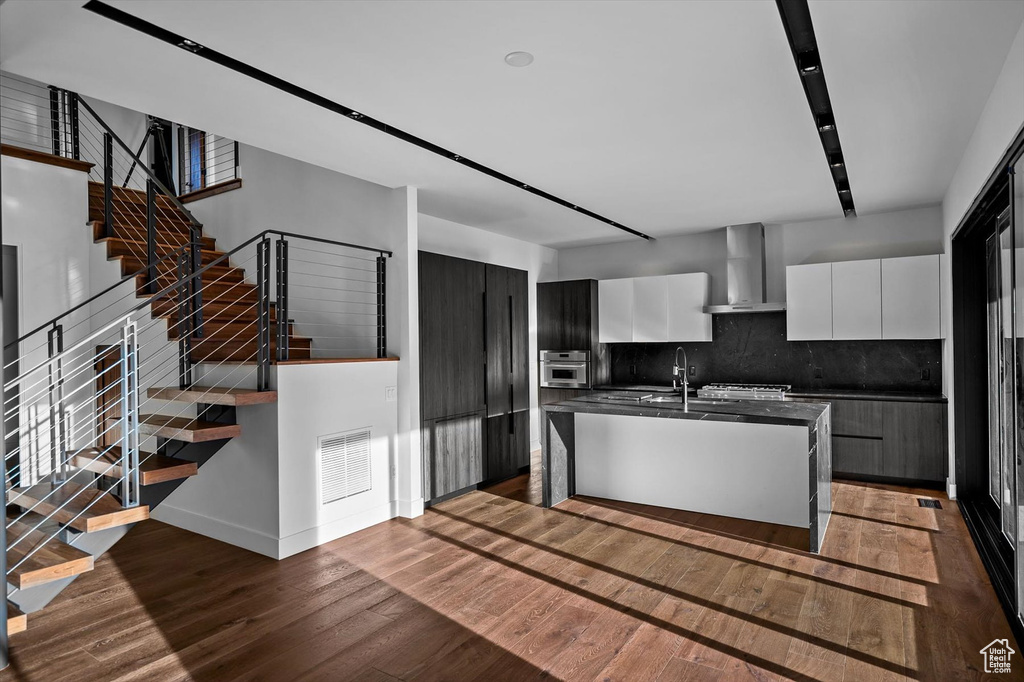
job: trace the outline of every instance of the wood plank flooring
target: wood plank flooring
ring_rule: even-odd
[[[538,482],[526,476],[440,504],[416,520],[397,519],[279,562],[153,521],[142,523],[43,611],[30,615],[28,631],[12,637],[12,666],[0,679],[39,682],[310,680],[521,680],[547,678],[571,680],[985,680],[979,649],[994,638],[1013,637],[954,502],[932,492],[850,483],[834,483],[835,513],[820,557],[795,548],[806,538],[780,527],[593,499],[572,499],[552,510],[540,509]],[[942,498],[943,510],[918,507],[918,496]]]

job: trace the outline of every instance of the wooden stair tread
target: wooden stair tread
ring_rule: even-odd
[[[7,604],[7,634],[9,636],[23,632],[27,629],[27,616],[14,605],[9,602]]]
[[[91,488],[84,488],[76,483],[65,482],[54,492],[56,486],[48,483],[12,490],[8,502],[50,517],[83,532],[92,532],[129,524],[149,519],[149,507],[144,505],[126,508],[109,493]]]
[[[9,516],[7,534],[8,548],[7,552],[8,582],[19,589],[23,589],[74,576],[93,569],[93,556],[56,538],[51,538],[51,532],[35,529],[45,518],[32,512],[15,520]]]
[[[173,417],[155,414],[140,415],[139,433],[149,436],[157,436],[185,442],[202,442],[233,438],[241,435],[241,427],[236,424],[226,424],[184,417]]]
[[[149,388],[147,394],[149,398],[171,401],[198,402],[209,404],[240,406],[271,403],[277,402],[277,391],[259,391],[252,389],[194,386],[188,389],[182,389],[169,387],[159,388],[155,387]]]
[[[140,452],[139,480],[141,485],[151,485],[163,482],[191,477],[198,473],[198,466],[196,462],[172,458],[157,454]],[[112,446],[107,448],[87,448],[73,453],[72,466],[117,479],[122,476],[120,464],[121,450],[119,446]]]

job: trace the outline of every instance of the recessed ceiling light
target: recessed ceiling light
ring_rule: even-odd
[[[531,64],[534,59],[533,55],[524,51],[514,51],[506,55],[504,59],[507,64],[514,67],[525,67]]]

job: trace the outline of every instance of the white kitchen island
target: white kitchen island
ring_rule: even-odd
[[[809,550],[817,552],[827,527],[831,505],[830,413],[828,405],[774,401],[693,401],[687,410],[682,404],[612,401],[599,394],[545,406],[547,418],[544,433],[544,504],[548,507],[576,494],[766,522],[809,529]]]

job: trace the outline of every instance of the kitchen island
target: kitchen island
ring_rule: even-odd
[[[831,508],[831,421],[829,404],[764,400],[691,399],[685,408],[680,397],[617,392],[593,394],[544,406],[543,443],[543,505],[549,508],[577,494],[806,528],[809,532],[808,550],[818,553],[828,524]]]

